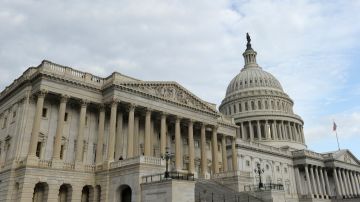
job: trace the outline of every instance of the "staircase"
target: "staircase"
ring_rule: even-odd
[[[255,197],[245,192],[237,192],[217,182],[212,180],[202,179],[198,179],[196,180],[195,189],[195,202],[263,202],[262,200]]]

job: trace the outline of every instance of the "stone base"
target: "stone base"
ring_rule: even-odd
[[[263,191],[257,191],[253,192],[256,197],[261,199],[265,202],[285,202],[285,192],[282,190],[265,190]]]
[[[195,202],[195,181],[171,180],[164,181],[159,182],[145,183],[141,184],[141,193],[142,201],[151,202],[157,202],[162,201],[171,202],[175,202],[179,201],[184,202]]]
[[[75,170],[84,170],[84,166],[82,162],[75,162]]]
[[[36,156],[27,156],[27,158],[23,161],[26,161],[22,164],[29,166],[38,166],[39,160],[40,159]]]
[[[63,169],[64,163],[64,161],[60,159],[53,159],[52,162],[52,168],[59,169]]]

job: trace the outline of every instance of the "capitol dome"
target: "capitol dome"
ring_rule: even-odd
[[[279,81],[271,74],[263,70],[262,69],[262,68],[258,66],[259,67],[249,68],[243,68],[239,74],[233,78],[227,88],[226,95],[227,96],[231,95],[240,91],[245,91],[243,90],[251,89],[250,90],[255,88],[257,89],[261,88],[262,89],[275,90],[280,92],[284,92],[281,85]]]
[[[247,47],[243,55],[245,61],[245,65],[237,75],[232,79],[227,88],[225,97],[222,102],[219,108],[220,112],[226,116],[233,118],[235,123],[239,126],[239,130],[238,134],[241,139],[245,141],[256,141],[273,146],[280,147],[289,147],[295,149],[302,149],[306,148],[303,132],[303,122],[300,116],[293,113],[293,101],[284,91],[279,81],[270,73],[265,71],[257,64],[256,59],[257,52],[252,49],[249,36],[247,35],[248,42]]]

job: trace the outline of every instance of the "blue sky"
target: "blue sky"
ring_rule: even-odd
[[[305,135],[309,149],[321,152],[337,150],[336,139],[332,131],[332,120],[337,121],[340,146],[351,150],[356,156],[360,157],[360,145],[357,141],[360,136],[360,83],[359,79],[360,49],[360,1],[292,1],[228,0],[200,1],[129,0],[90,1],[57,1],[1,0],[0,8],[0,89],[4,88],[30,66],[36,66],[44,59],[102,76],[108,76],[111,72],[116,71],[144,80],[175,80],[203,99],[218,104],[223,99],[227,85],[243,66],[242,54],[245,49],[245,33],[250,32],[252,39],[253,47],[258,53],[258,64],[277,77],[285,90],[295,102],[294,110],[305,120]]]

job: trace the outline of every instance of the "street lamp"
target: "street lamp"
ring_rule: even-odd
[[[166,147],[165,159],[166,161],[166,167],[165,176],[163,177],[167,178],[171,177],[169,175],[169,161],[173,155],[174,154],[169,153],[169,147]]]
[[[254,170],[255,173],[259,175],[259,187],[258,185],[259,189],[263,188],[263,184],[261,180],[261,174],[264,173],[264,169],[262,169],[260,168],[260,164],[258,163],[256,168]]]

